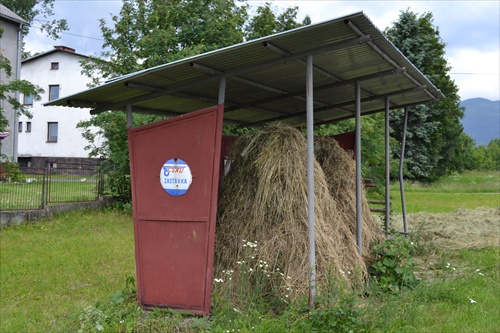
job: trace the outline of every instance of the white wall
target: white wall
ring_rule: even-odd
[[[0,82],[5,85],[11,81],[19,79],[17,76],[18,74],[18,50],[19,52],[18,33],[20,28],[20,24],[1,17],[0,20],[0,28],[4,29],[2,37],[0,40],[0,52],[10,63],[12,71],[12,76],[8,77],[4,69],[0,69]],[[1,98],[0,105],[4,116],[9,123],[5,130],[11,134],[1,142],[1,154],[6,155],[9,159],[15,156],[15,139],[14,132],[17,127],[14,126],[15,115],[13,107],[5,100]],[[6,93],[11,96],[15,98],[15,93]]]
[[[78,55],[62,51],[58,51],[23,63],[21,67],[21,78],[39,86],[45,90],[41,101],[35,101],[29,109],[33,115],[32,120],[23,115],[19,119],[22,123],[23,131],[19,133],[19,157],[33,156],[38,157],[61,157],[84,158],[88,157],[88,151],[83,149],[89,143],[81,135],[81,130],[76,128],[78,121],[90,119],[89,109],[61,107],[54,106],[46,107],[41,104],[49,102],[49,85],[60,85],[59,98],[89,89],[85,86],[90,79],[82,75],[79,63],[81,59]],[[48,128],[48,122],[58,122],[58,139],[56,143],[47,142]],[[52,70],[50,65],[54,62],[59,62],[59,70]],[[26,132],[27,122],[31,122],[31,132]],[[23,102],[23,95],[20,100]]]

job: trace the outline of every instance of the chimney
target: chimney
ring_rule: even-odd
[[[75,49],[69,47],[63,46],[54,46],[54,48],[62,51],[73,53],[75,53]]]

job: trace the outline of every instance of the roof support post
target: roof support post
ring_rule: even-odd
[[[407,236],[408,232],[407,224],[406,207],[404,187],[403,171],[404,157],[405,153],[405,149],[407,130],[408,110],[405,106],[404,111],[404,115],[403,128],[401,148],[400,158],[399,171],[400,192],[401,196],[402,210],[403,219],[404,235]]]
[[[314,203],[315,199],[314,188],[314,136],[313,91],[313,56],[308,54],[306,62],[306,101],[307,123],[307,167],[308,189],[308,258],[310,278],[309,283],[309,305],[312,309],[315,303],[316,291],[315,241],[315,218]]]
[[[390,225],[390,215],[391,209],[390,204],[391,206],[390,195],[390,129],[389,112],[390,110],[389,97],[386,97],[385,100],[385,231],[389,233]]]
[[[132,106],[131,104],[126,104],[126,114],[127,128],[132,128],[133,125]]]
[[[225,101],[226,83],[226,78],[221,76],[219,84],[218,100],[218,104],[223,104]]]
[[[356,159],[356,232],[357,244],[360,256],[362,256],[362,200],[361,157],[361,109],[360,86],[360,81],[356,81],[355,86],[355,95],[356,117],[356,131],[355,135]]]

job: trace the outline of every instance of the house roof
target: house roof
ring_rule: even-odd
[[[4,5],[0,4],[0,17],[4,17],[4,18],[17,23],[24,25],[29,25],[29,23],[25,20],[6,7]]]
[[[24,64],[43,57],[59,52],[61,52],[73,55],[80,57],[88,58],[88,56],[82,54],[76,53],[75,49],[65,46],[55,46],[52,50],[40,53],[25,59],[21,63]]]
[[[133,112],[173,115],[186,113],[217,104],[220,78],[226,78],[225,109],[224,121],[244,126],[254,126],[267,122],[279,120],[298,127],[306,123],[305,110],[306,56],[313,55],[314,113],[315,125],[355,117],[355,83],[359,80],[361,88],[361,111],[363,115],[385,110],[385,99],[389,99],[391,108],[399,108],[438,100],[444,97],[442,93],[384,36],[362,12],[354,14],[320,23],[306,26],[169,63],[116,78],[102,85],[46,104],[53,105],[92,108],[91,113],[95,114],[109,110],[125,110],[127,104],[132,106]]]

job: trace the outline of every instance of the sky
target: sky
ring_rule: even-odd
[[[457,85],[462,100],[479,97],[495,101],[500,100],[500,0],[480,1],[444,1],[440,0],[428,1],[344,1],[312,0],[290,1],[278,0],[280,1],[269,1],[276,9],[298,6],[299,12],[297,19],[301,21],[308,14],[313,24],[333,19],[361,11],[382,31],[398,19],[400,12],[408,9],[418,14],[432,12],[434,19],[434,26],[438,28],[442,41],[446,44],[445,57],[451,67],[450,75]],[[121,0],[55,0],[54,10],[55,18],[66,18],[70,29],[60,39],[55,41],[44,36],[38,29],[39,22],[34,22],[26,39],[26,50],[33,53],[49,51],[56,45],[64,45],[75,49],[78,53],[88,55],[98,55],[102,48],[103,42],[99,27],[99,19],[103,18],[110,24],[112,15],[118,15],[122,4]],[[264,1],[249,0],[249,4],[256,7]]]

